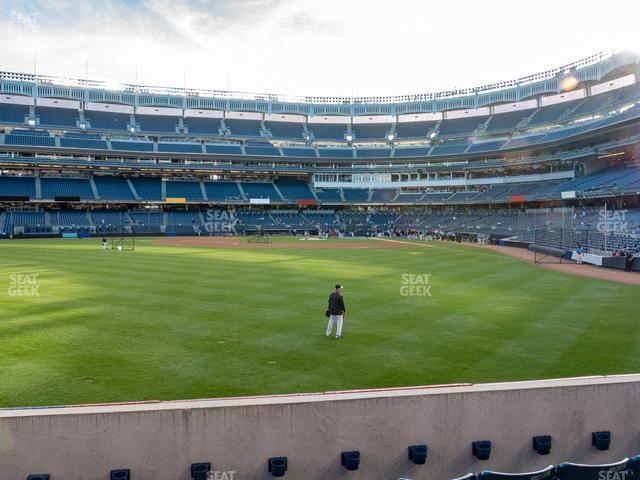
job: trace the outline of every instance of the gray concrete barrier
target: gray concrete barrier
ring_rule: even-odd
[[[112,468],[130,468],[134,480],[188,480],[191,462],[211,462],[215,470],[226,473],[228,480],[268,479],[267,458],[288,457],[287,478],[294,479],[343,479],[347,473],[340,463],[340,452],[358,450],[361,454],[360,470],[348,473],[350,479],[447,479],[486,469],[502,471],[531,471],[562,462],[603,463],[640,453],[640,375],[617,376],[523,382],[433,387],[193,401],[162,402],[128,405],[88,406],[0,411],[0,478],[22,480],[29,473],[50,473],[52,480],[105,480]],[[611,450],[598,452],[591,444],[591,431],[612,431]],[[533,435],[551,435],[554,441],[550,455],[540,456],[531,448]],[[425,465],[413,465],[408,458],[408,445],[428,444],[428,455]],[[472,457],[472,441],[491,440],[491,458],[485,462]]]

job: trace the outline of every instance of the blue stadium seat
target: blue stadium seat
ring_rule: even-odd
[[[402,139],[403,138],[425,138],[430,131],[435,127],[438,122],[436,121],[420,121],[418,122],[397,122],[395,132],[396,138]]]
[[[130,222],[126,212],[119,211],[99,210],[94,210],[90,212],[92,220],[97,227],[118,226],[122,226],[130,224]]]
[[[77,120],[79,115],[78,110],[73,109],[50,107],[35,107],[35,113],[36,117],[39,117],[39,124],[43,126],[56,126],[77,127]]]
[[[512,137],[509,141],[504,144],[502,148],[504,150],[512,148],[521,148],[533,145],[535,144],[545,136],[545,134],[533,134],[535,135],[520,136],[516,136]]]
[[[331,203],[342,203],[343,201],[340,194],[340,190],[336,188],[324,188],[320,189],[316,189],[316,194],[320,202]]]
[[[555,469],[553,465],[549,465],[548,467],[537,471],[524,473],[509,473],[486,470],[480,473],[477,477],[478,480],[532,480],[553,479],[555,475]]]
[[[130,151],[151,152],[153,151],[153,142],[143,141],[131,141],[115,140],[111,140],[112,150]]]
[[[266,129],[270,131],[273,137],[279,139],[295,139],[299,140],[305,137],[303,128],[304,124],[292,122],[264,121]]]
[[[472,473],[470,473],[464,476],[455,478],[450,480],[476,480],[477,477]]]
[[[282,151],[284,156],[295,157],[316,157],[316,154],[314,148],[292,148],[282,147]]]
[[[351,188],[347,189],[343,189],[343,194],[346,202],[352,202],[359,202],[357,203],[367,202],[369,197],[369,190],[365,189],[360,189]]]
[[[260,120],[246,119],[225,119],[225,124],[231,132],[231,136],[250,137],[260,137],[261,122]]]
[[[190,143],[182,142],[184,143],[170,142],[158,142],[158,152],[165,152],[188,153],[202,153],[202,145],[195,143]]]
[[[458,192],[454,193],[451,197],[448,198],[448,202],[452,203],[455,202],[466,202],[470,201],[475,197],[476,197],[479,192],[477,191],[469,191],[465,192]]]
[[[355,140],[387,140],[387,134],[391,129],[392,125],[388,123],[377,124],[373,123],[368,123],[364,124],[353,124],[351,129],[354,134]]]
[[[500,139],[496,140],[493,140],[481,142],[473,143],[468,148],[465,153],[482,152],[487,152],[494,151],[499,149],[506,143],[507,139]]]
[[[416,147],[396,148],[395,151],[394,157],[420,157],[427,156],[431,149],[431,145],[426,147]]]
[[[161,180],[158,178],[132,177],[131,181],[139,197],[143,200],[162,200],[162,191]]]
[[[337,218],[336,214],[332,211],[314,210],[304,211],[304,215],[311,224],[319,227],[320,228],[335,228],[339,227],[340,223]]]
[[[101,130],[127,131],[130,120],[130,115],[123,113],[117,113],[85,110],[84,115],[86,121],[87,119],[92,129]]]
[[[114,176],[94,176],[94,181],[100,198],[106,200],[136,200],[128,183],[125,178]]]
[[[7,220],[10,226],[9,232],[13,227],[20,226],[45,226],[46,221],[44,212],[40,211],[36,212],[32,211],[27,211],[23,212],[19,211],[11,211],[6,213],[9,217]]]
[[[201,225],[202,221],[198,212],[190,211],[169,211],[167,213],[168,225],[179,226],[185,226]],[[186,231],[189,232],[188,228]]]
[[[37,129],[29,128],[31,129],[14,128],[11,132],[12,134],[22,136],[22,135],[31,136],[35,135],[36,136],[49,136],[49,132],[47,130],[43,129]]]
[[[237,183],[233,182],[204,182],[205,190],[209,200],[218,201],[237,201],[242,199],[242,195],[238,187]]]
[[[386,148],[360,148],[355,150],[358,158],[382,158],[389,157],[392,149]]]
[[[90,149],[109,149],[105,140],[91,138],[81,138],[78,136],[69,137],[65,136],[60,138],[60,147],[65,148]]]
[[[277,180],[275,183],[285,199],[294,201],[303,199],[310,200],[315,200],[307,182],[285,179],[282,180]]]
[[[394,197],[395,197],[397,193],[397,189],[376,189],[372,191],[371,202],[378,203],[387,203],[391,202]]]
[[[176,133],[180,118],[172,116],[151,115],[143,114],[136,114],[136,120],[140,125],[140,131],[145,132],[172,133]]]
[[[317,140],[332,140],[343,141],[345,140],[344,136],[347,131],[347,124],[312,123],[308,123],[308,128],[312,133],[314,138]]]
[[[194,134],[213,135],[217,136],[220,135],[220,120],[213,118],[184,118],[184,125],[187,127],[189,134]]]
[[[486,122],[489,117],[487,116],[477,116],[473,117],[467,117],[443,120],[440,125],[439,132],[439,136],[454,136],[470,135],[482,124]]]
[[[353,149],[335,148],[318,148],[318,152],[320,157],[329,158],[353,158]]]
[[[0,196],[24,196],[34,198],[35,196],[35,181],[34,177],[24,177],[0,176]]]
[[[571,118],[578,118],[593,114],[601,110],[607,106],[615,102],[618,95],[618,90],[599,94],[588,97],[571,112]]]
[[[634,473],[633,474],[633,480],[639,480],[640,478],[640,455],[635,455],[637,456],[632,457],[627,464],[627,470],[629,470]]]
[[[136,225],[147,226],[158,226],[162,224],[163,217],[163,213],[159,212],[149,211],[132,211],[128,214],[132,219]],[[140,231],[147,231],[151,232],[155,229],[148,229],[144,230],[137,230]]]
[[[84,132],[67,132],[64,134],[64,138],[90,139],[91,140],[100,140],[102,139],[100,135],[101,134],[93,133],[89,133],[82,131]]]
[[[69,227],[73,226],[80,227],[86,227],[90,225],[86,212],[83,210],[58,210],[56,211],[50,211],[49,214],[52,225]]]
[[[543,143],[555,141],[574,135],[583,131],[583,126],[575,126],[566,128],[552,130],[540,140],[539,139],[538,143]]]
[[[430,152],[430,156],[443,155],[451,155],[460,154],[464,152],[467,148],[468,144],[466,140],[451,140],[435,146]]]
[[[76,178],[55,178],[47,177],[45,178],[41,178],[41,194],[43,199],[52,199],[56,197],[78,197],[83,200],[91,199],[95,198],[89,179],[85,178],[78,179]]]
[[[246,155],[269,156],[280,156],[279,150],[271,144],[266,142],[256,142],[252,143],[248,143],[245,147],[245,151]]]
[[[527,118],[534,112],[533,108],[529,109],[507,112],[493,115],[485,131],[488,132],[498,132],[514,130],[520,122]]]
[[[410,192],[400,192],[394,201],[394,203],[415,203],[421,198],[423,194],[422,193]]]
[[[199,182],[189,181],[166,181],[166,196],[173,198],[185,198],[188,200],[203,200],[202,190]]]
[[[29,106],[25,105],[10,104],[0,103],[0,122],[4,123],[13,124],[25,124],[30,110]]]
[[[247,197],[252,198],[260,199],[261,198],[268,198],[277,201],[281,201],[281,197],[279,196],[272,183],[252,182],[242,182],[241,185]]]
[[[37,147],[55,147],[55,140],[53,137],[40,135],[17,135],[12,133],[5,136],[5,144],[8,145],[34,146]]]
[[[452,196],[452,192],[436,192],[432,193],[425,193],[421,199],[421,203],[425,203],[429,204],[434,203],[441,203],[448,199],[448,198]]]
[[[567,462],[559,464],[556,469],[556,472],[558,480],[610,480],[616,478],[614,475],[607,475],[607,472],[619,472],[625,470],[630,459],[626,458],[618,462],[608,464],[590,465]],[[620,480],[633,478],[625,476],[619,476]]]
[[[529,122],[528,126],[542,125],[543,124],[556,122],[567,112],[578,106],[583,100],[574,100],[572,101],[568,101],[542,107],[535,113]]]
[[[213,154],[221,154],[242,155],[241,145],[236,144],[205,144],[206,152]]]

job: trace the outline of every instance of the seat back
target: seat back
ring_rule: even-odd
[[[478,480],[498,480],[507,479],[530,480],[539,480],[551,478],[555,475],[555,466],[550,465],[544,469],[532,472],[520,473],[514,473],[498,472],[487,470],[480,473],[477,477]]]
[[[634,479],[634,472],[627,468],[630,459],[626,458],[621,461],[609,464],[592,465],[580,464],[568,462],[561,463],[556,470],[558,480],[630,480]]]

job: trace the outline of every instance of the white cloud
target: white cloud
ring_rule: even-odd
[[[140,83],[181,87],[185,70],[188,87],[226,89],[228,77],[233,90],[319,95],[381,95],[425,92],[478,85],[517,77],[569,62],[603,49],[640,48],[636,25],[640,12],[640,2],[617,2],[615,7],[594,2],[556,2],[541,0],[535,3],[496,1],[491,2],[400,0],[393,2],[374,0],[207,0],[87,1],[73,0],[20,2],[16,0],[0,0],[0,57],[3,69],[33,72],[33,55],[37,53],[38,71],[45,74],[84,77],[85,57],[89,66],[89,78],[114,82],[134,82],[137,65]]]

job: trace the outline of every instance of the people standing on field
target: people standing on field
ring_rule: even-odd
[[[326,332],[327,337],[331,336],[334,324],[337,322],[336,338],[338,339],[342,338],[343,318],[346,311],[343,297],[341,294],[342,286],[341,284],[337,284],[334,291],[329,295],[327,314],[329,316],[329,320]]]

